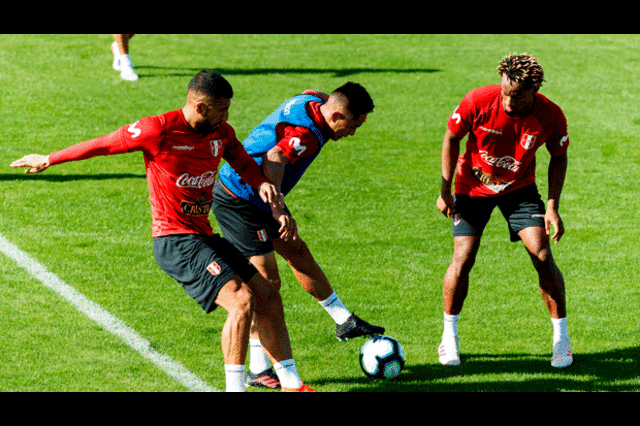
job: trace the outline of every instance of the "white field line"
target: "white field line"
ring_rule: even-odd
[[[57,293],[96,323],[119,338],[132,348],[138,352],[180,383],[192,391],[211,392],[219,391],[212,387],[188,370],[181,364],[170,357],[154,350],[148,341],[139,335],[136,331],[95,303],[64,282],[56,275],[47,270],[47,268],[32,258],[0,234],[0,251],[10,258],[43,284]]]

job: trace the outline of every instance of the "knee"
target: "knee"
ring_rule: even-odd
[[[256,304],[255,298],[253,294],[247,286],[243,285],[234,295],[233,303],[229,307],[228,311],[229,315],[234,317],[239,320],[251,318]]]
[[[299,239],[295,244],[291,245],[287,251],[283,256],[290,266],[296,270],[305,273],[309,273],[315,269],[317,264],[310,250],[305,242]]]
[[[475,263],[475,255],[468,253],[458,253],[453,257],[452,264],[453,267],[462,271],[468,271],[472,268]]]
[[[457,247],[454,251],[452,262],[450,267],[454,270],[461,274],[470,272],[475,263],[477,253],[477,249],[470,247],[464,246],[466,247]]]
[[[306,243],[302,238],[298,237],[296,240],[288,241],[283,241],[279,240],[274,246],[277,252],[290,263],[298,261],[301,259],[308,258],[311,254],[309,249]]]
[[[256,292],[255,303],[255,311],[259,314],[269,313],[275,310],[282,310],[282,299],[280,293],[280,278],[269,280],[260,274],[255,274],[250,283]]]
[[[266,316],[274,320],[280,320],[284,318],[284,312],[282,299],[279,291],[278,291],[274,290],[268,293],[265,298],[257,301],[255,309],[257,315],[262,316]]]
[[[267,280],[269,284],[275,291],[279,293],[282,283],[281,279],[278,274],[278,276],[274,277],[268,277]]]
[[[529,253],[534,266],[538,271],[546,271],[550,270],[553,266],[553,259],[549,247],[545,247]]]
[[[277,309],[281,309],[283,303],[281,295],[279,289],[274,287],[271,291],[268,292],[264,302],[265,305],[268,306],[269,310]]]

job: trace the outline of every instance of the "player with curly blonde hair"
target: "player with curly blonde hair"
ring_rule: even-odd
[[[494,208],[498,206],[507,221],[511,242],[522,241],[538,274],[540,292],[550,314],[553,327],[553,353],[551,363],[552,367],[563,368],[574,362],[567,327],[564,279],[551,254],[550,239],[558,243],[564,233],[564,225],[558,212],[560,196],[564,183],[567,166],[567,150],[569,143],[566,119],[560,107],[538,92],[544,79],[544,72],[537,59],[527,53],[506,55],[497,68],[502,83],[475,89],[468,93],[449,118],[442,150],[442,185],[437,207],[447,217],[452,218],[452,231],[454,239],[454,256],[445,275],[443,287],[444,317],[444,330],[439,351],[440,362],[445,365],[457,365],[461,363],[457,324],[469,287],[469,276],[479,249],[482,234]],[[543,144],[551,155],[548,168],[548,198],[546,210],[535,183],[536,152]],[[463,155],[459,156],[461,140],[468,135]],[[556,231],[551,235],[551,227]]]
[[[514,53],[504,57],[497,68],[499,76],[505,75],[510,80],[514,82],[523,83],[532,88],[537,92],[544,81],[544,71],[536,58],[526,53],[519,54]]]

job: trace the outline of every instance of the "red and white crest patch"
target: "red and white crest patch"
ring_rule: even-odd
[[[221,269],[219,265],[214,261],[207,267],[207,270],[213,275],[218,275],[221,271]]]
[[[220,153],[220,149],[222,146],[222,140],[216,139],[217,140],[212,140],[209,142],[211,147],[211,152],[214,157],[218,157],[219,153]]]
[[[261,242],[266,242],[268,237],[268,235],[266,229],[262,229],[258,231],[257,230],[258,237]]]
[[[522,138],[520,142],[521,146],[526,150],[528,150],[534,147],[535,145],[536,140],[536,136],[535,135],[523,134]]]

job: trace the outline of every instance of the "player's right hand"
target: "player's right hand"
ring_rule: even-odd
[[[283,214],[275,218],[281,225],[279,230],[280,238],[286,241],[294,241],[298,239],[297,224],[294,218],[287,214]]]
[[[453,196],[450,194],[441,194],[437,201],[437,205],[438,209],[442,212],[445,217],[449,218],[453,215],[455,208],[455,204]]]
[[[38,173],[43,171],[47,169],[50,165],[48,156],[41,155],[37,154],[32,154],[23,157],[20,159],[13,162],[10,166],[15,168],[22,167],[29,167],[24,173]]]

